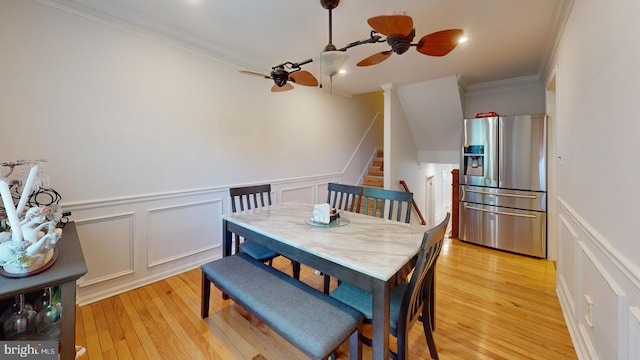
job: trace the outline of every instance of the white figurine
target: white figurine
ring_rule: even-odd
[[[24,241],[28,241],[30,243],[34,243],[46,233],[40,230],[46,226],[50,229],[55,225],[51,222],[45,222],[47,215],[51,210],[47,207],[31,207],[25,214],[24,219],[20,221],[20,224]]]
[[[52,257],[52,251],[55,245],[62,235],[62,229],[55,228],[55,224],[51,221],[45,221],[52,210],[47,207],[32,207],[26,212],[24,217],[20,222],[20,227],[23,237],[23,241],[18,243],[11,241],[0,242],[0,266],[3,266],[7,272],[16,273],[25,273],[36,270],[45,265]],[[41,230],[46,228],[46,232]]]

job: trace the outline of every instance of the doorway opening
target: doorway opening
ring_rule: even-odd
[[[426,178],[425,198],[426,210],[426,214],[425,219],[427,223],[427,228],[432,228],[435,224],[435,197],[434,176],[432,175]]]

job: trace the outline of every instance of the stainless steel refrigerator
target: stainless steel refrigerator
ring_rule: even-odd
[[[546,258],[546,190],[547,118],[543,113],[534,115],[502,116],[468,119],[463,119],[461,142],[461,148],[459,205],[459,238],[464,241],[541,258]]]

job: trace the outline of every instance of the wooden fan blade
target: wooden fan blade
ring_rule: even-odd
[[[287,83],[285,85],[281,86],[273,85],[271,89],[272,92],[282,92],[294,89],[294,88],[291,84]]]
[[[406,15],[382,15],[374,17],[368,19],[369,25],[376,31],[386,36],[389,36],[394,34],[407,35],[412,31],[413,27],[413,22],[411,17]]]
[[[246,71],[242,70],[238,72],[244,74],[249,75],[262,77],[267,79],[271,79],[271,77],[267,75],[262,74],[250,71]]]
[[[289,78],[295,83],[300,85],[311,86],[316,86],[318,85],[318,81],[315,77],[314,75],[307,71],[301,70],[303,71],[297,71],[289,74]]]
[[[416,47],[419,52],[426,55],[435,56],[442,56],[446,55],[454,49],[458,45],[458,41],[464,32],[460,29],[450,29],[428,34],[421,38]]]
[[[375,65],[387,59],[393,52],[390,50],[386,51],[383,51],[370,56],[364,59],[357,63],[357,66],[361,67],[366,66]]]

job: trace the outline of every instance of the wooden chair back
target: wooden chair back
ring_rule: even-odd
[[[258,185],[252,186],[231,188],[229,189],[231,200],[232,212],[243,211],[266,206],[272,205],[271,190],[271,184],[265,184],[263,185]]]
[[[367,215],[375,216],[406,223],[410,223],[411,208],[413,197],[413,193],[409,192],[383,189],[377,188],[365,187],[361,206],[362,212]]]
[[[229,188],[232,206],[232,212],[243,211],[272,205],[271,188],[269,184]],[[243,250],[257,260],[267,262],[271,267],[273,258],[281,255],[270,249],[251,241],[245,241],[243,244]],[[300,271],[300,263],[295,261],[291,260],[292,266],[292,273],[294,278],[299,279]],[[239,252],[241,240],[239,235],[234,234],[235,242],[235,253]]]
[[[361,201],[364,189],[363,187],[359,186],[334,183],[329,183],[328,186],[327,203],[333,208],[353,212],[360,212]]]
[[[417,262],[402,301],[398,318],[397,330],[396,336],[398,340],[398,359],[404,359],[408,357],[409,335],[409,331],[415,322],[422,316],[423,327],[432,358],[437,358],[437,353],[432,335],[430,306],[429,302],[432,297],[431,291],[435,290],[432,285],[435,272],[435,266],[440,253],[447,226],[451,215],[447,213],[446,217],[440,224],[425,232],[418,256]]]

